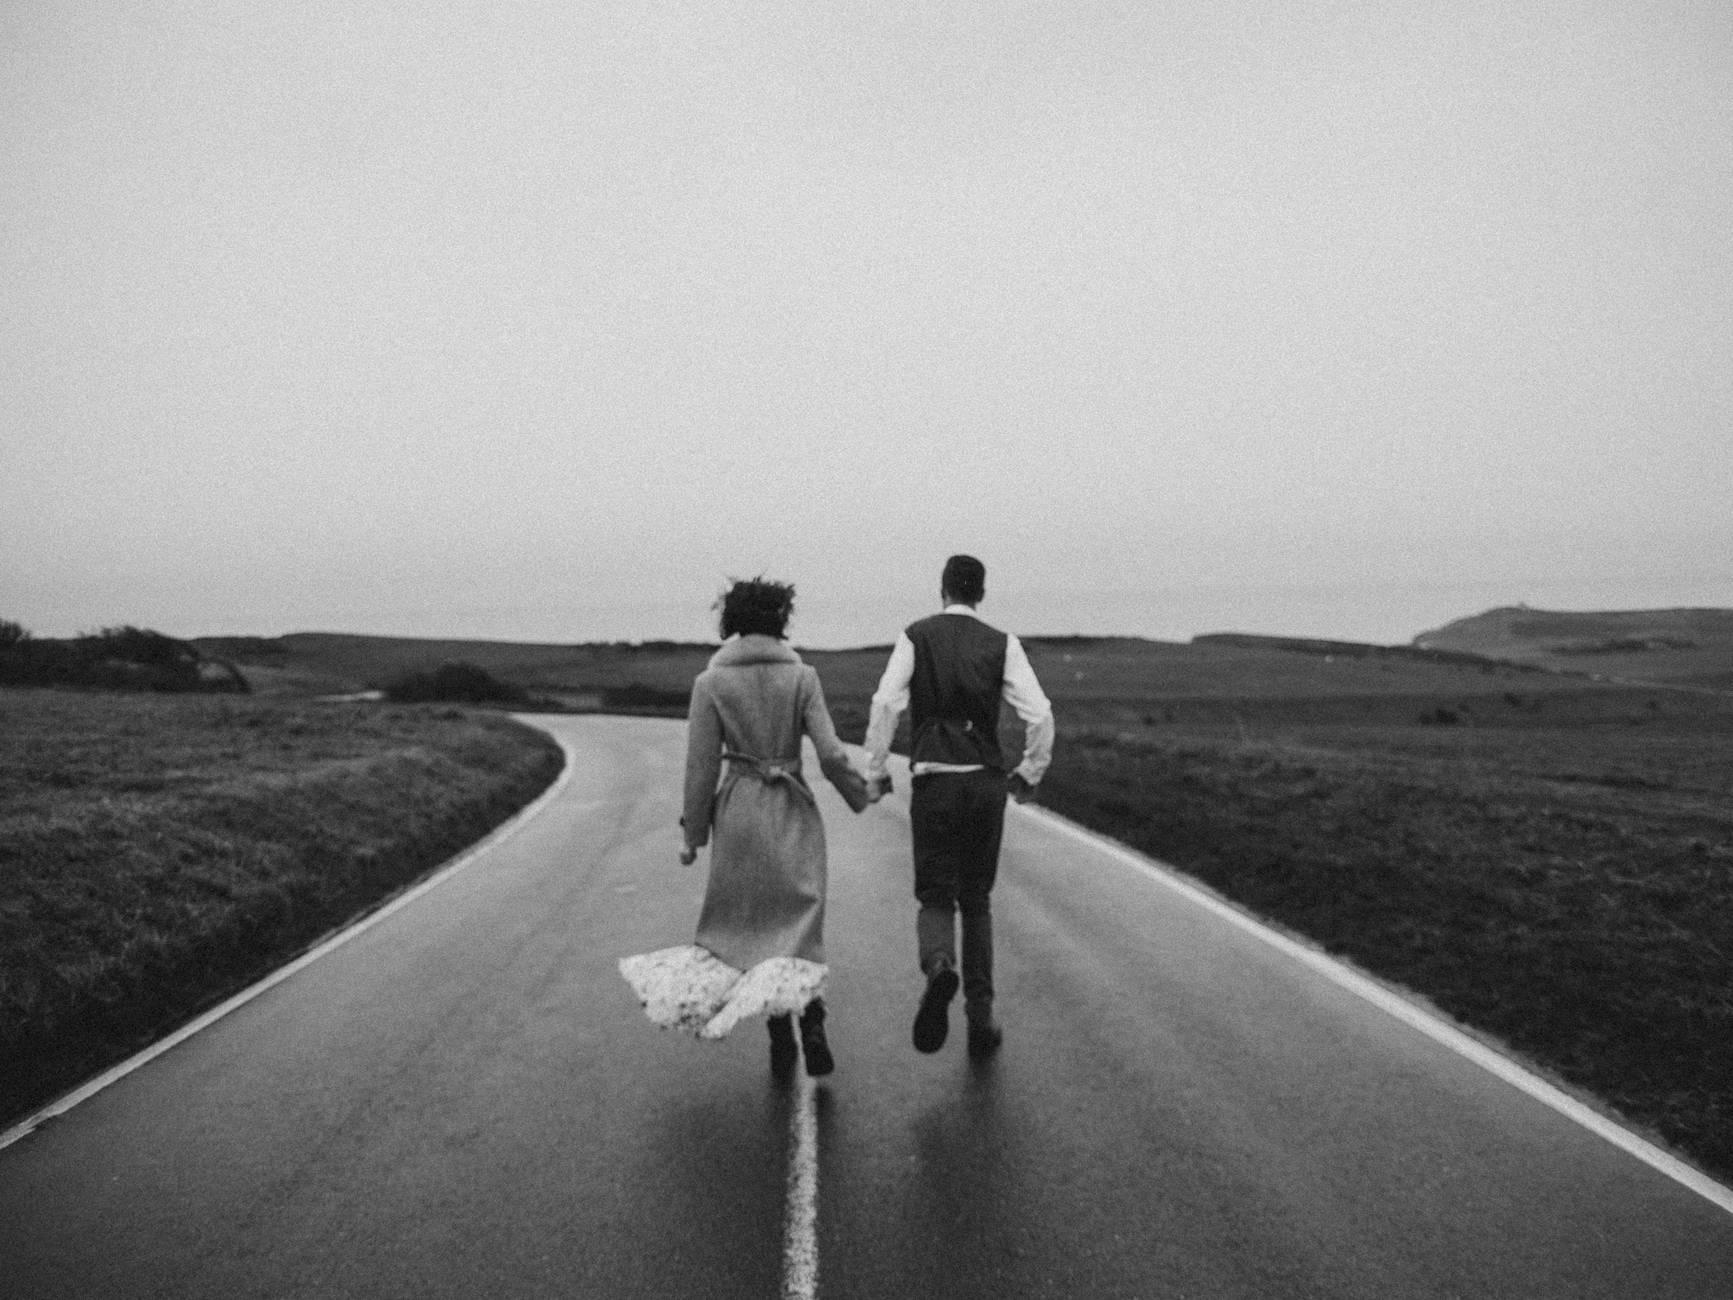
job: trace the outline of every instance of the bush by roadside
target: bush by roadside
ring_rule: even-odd
[[[451,703],[525,705],[530,703],[529,693],[514,684],[499,679],[480,667],[466,662],[448,662],[430,670],[408,671],[392,676],[382,686],[384,697],[398,703],[446,702]]]
[[[634,681],[624,686],[604,688],[601,692],[602,707],[627,713],[642,713],[656,715],[685,717],[690,704],[691,689],[675,689],[652,686]]]
[[[468,661],[453,661],[429,670],[410,670],[393,674],[381,687],[385,699],[400,703],[461,703],[563,711],[572,706],[565,701],[538,696]],[[634,681],[624,685],[583,690],[589,708],[625,714],[684,717],[689,704],[690,690],[653,686]]]
[[[415,880],[510,816],[553,781],[563,759],[550,738],[500,715],[459,710],[274,702],[242,697],[167,696],[0,689],[0,1120],[18,1116],[280,964],[334,928]]]

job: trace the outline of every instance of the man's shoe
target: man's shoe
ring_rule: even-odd
[[[939,966],[930,975],[912,1029],[912,1041],[916,1050],[926,1054],[936,1053],[945,1043],[948,1033],[948,1006],[958,990],[960,981],[957,973],[949,964]]]
[[[824,1028],[825,1008],[822,999],[813,999],[800,1016],[799,1027],[801,1044],[807,1075],[817,1078],[830,1074],[835,1069],[835,1062],[828,1045]]]
[[[967,1045],[969,1057],[977,1060],[984,1059],[996,1053],[1003,1041],[1003,1030],[996,1022],[989,1019],[980,1021],[971,1020],[968,1026]]]
[[[773,1078],[781,1082],[786,1082],[792,1079],[799,1056],[791,1016],[785,1014],[771,1017],[767,1021],[770,1040],[770,1067]]]

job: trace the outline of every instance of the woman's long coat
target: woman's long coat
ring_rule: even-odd
[[[822,771],[856,813],[868,805],[867,789],[835,732],[816,671],[777,638],[749,634],[727,641],[694,683],[690,705],[683,824],[688,845],[701,846],[713,839],[708,884],[695,942],[741,972],[773,957],[795,957],[822,964],[827,865],[824,828],[815,799],[801,772],[802,738],[811,737]]]

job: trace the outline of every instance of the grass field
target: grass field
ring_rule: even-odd
[[[1667,1140],[1725,1178],[1733,1175],[1733,876],[1733,725],[1682,735],[1643,731],[1325,726],[1129,730],[1084,724],[1061,728],[1062,757],[1042,791],[1053,809],[1182,868],[1245,906],[1315,940],[1373,973],[1417,991],[1466,1024],[1487,1031]]]
[[[544,788],[560,769],[560,752],[546,736],[501,717],[446,709],[408,709],[218,697],[0,690],[0,1118],[12,1118],[273,967],[344,920],[368,908],[484,834]]]

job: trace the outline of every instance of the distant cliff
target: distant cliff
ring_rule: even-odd
[[[1733,688],[1733,609],[1671,609],[1628,611],[1576,612],[1548,611],[1516,606],[1496,608],[1421,634],[1412,641],[1416,648],[1466,653],[1602,677]]]

